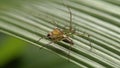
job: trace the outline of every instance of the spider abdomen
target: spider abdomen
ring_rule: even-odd
[[[63,40],[63,41],[72,45],[74,44],[72,40],[70,38],[66,38],[64,39]]]

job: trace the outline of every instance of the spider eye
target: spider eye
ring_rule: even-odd
[[[47,34],[47,37],[50,37],[50,34]]]
[[[51,33],[47,34],[47,36],[50,40],[51,38],[51,34],[49,34]]]

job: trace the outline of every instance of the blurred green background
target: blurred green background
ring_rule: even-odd
[[[29,44],[19,39],[6,35],[2,33],[0,33],[0,63],[1,67],[0,68],[79,68],[79,67],[75,65],[67,60],[66,60],[51,52],[44,49],[39,49],[39,48],[34,46],[31,44]]]

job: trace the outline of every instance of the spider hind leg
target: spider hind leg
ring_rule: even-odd
[[[75,32],[74,34],[81,37],[85,37],[90,38],[92,36],[88,34],[89,33],[84,32],[81,34]],[[90,50],[94,49],[93,48],[93,47],[90,40],[88,39],[90,47],[91,47]]]

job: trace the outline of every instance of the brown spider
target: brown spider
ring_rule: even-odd
[[[66,29],[61,29],[57,27],[58,28],[54,28],[51,32],[49,32],[46,37],[47,38],[51,40],[51,42],[47,44],[55,43],[61,41],[63,41],[71,45],[74,45],[74,43],[72,39],[70,39],[71,35],[86,36],[84,34],[86,33],[80,34],[78,34],[74,28],[72,26],[72,13],[70,9],[67,5],[64,4],[68,9],[70,16],[70,21],[69,22],[70,24],[68,29],[64,28]],[[38,40],[39,41],[43,38],[45,37],[43,37]],[[89,36],[87,33],[88,36],[86,37],[90,37]],[[91,45],[91,44],[90,43],[90,45]]]

